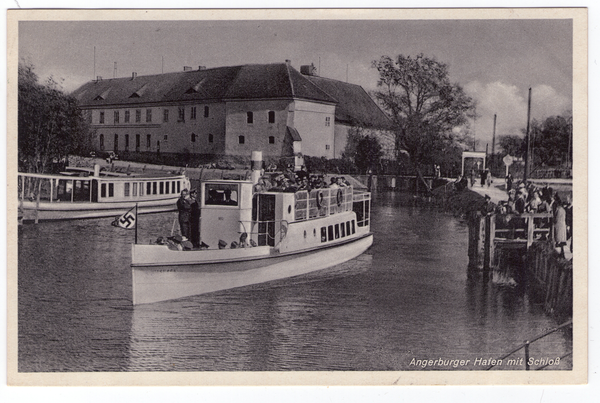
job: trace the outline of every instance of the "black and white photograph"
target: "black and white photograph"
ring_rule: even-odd
[[[8,175],[7,208],[8,244],[8,385],[345,385],[582,384],[588,377],[587,16],[586,8],[530,9],[403,10],[399,9],[227,10],[8,10]]]

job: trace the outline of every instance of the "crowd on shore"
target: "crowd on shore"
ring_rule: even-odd
[[[489,195],[485,196],[479,212],[483,215],[494,214],[508,216],[512,215],[517,216],[524,214],[552,214],[553,220],[553,231],[555,246],[563,251],[566,246],[571,253],[572,251],[573,219],[573,208],[571,196],[567,195],[565,200],[548,185],[541,187],[537,186],[531,182],[515,182],[510,174],[505,178],[506,186],[507,199],[499,201],[498,204],[493,203]]]

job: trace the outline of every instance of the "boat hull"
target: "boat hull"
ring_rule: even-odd
[[[88,202],[40,203],[38,208],[35,202],[23,202],[21,209],[23,216],[22,218],[24,222],[28,222],[37,220],[41,221],[56,220],[64,220],[90,218],[115,217],[125,213],[135,206],[135,202],[96,203]],[[176,204],[178,197],[162,200],[143,201],[137,202],[138,206],[138,214],[156,213],[174,211],[176,210]]]
[[[194,264],[191,261],[177,265],[143,266],[132,264],[133,304],[137,305],[169,300],[234,288],[297,276],[334,266],[359,256],[372,245],[373,235],[369,233],[358,238],[324,248],[296,253],[278,254],[267,254],[260,248],[249,248],[249,250],[256,249],[255,253],[245,258],[241,257],[237,260]],[[207,252],[177,252],[184,255]]]

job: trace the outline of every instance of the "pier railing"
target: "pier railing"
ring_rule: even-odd
[[[493,361],[494,362],[501,362],[513,354],[523,349],[524,351],[524,360],[525,370],[531,370],[529,349],[532,343],[548,336],[564,328],[568,327],[572,327],[572,320],[570,320],[542,334],[538,335],[531,339],[526,341],[522,344],[506,354]],[[561,360],[572,354],[572,350],[558,358]],[[546,364],[534,369],[535,370],[541,370],[552,364],[546,363]],[[486,368],[486,370],[490,370],[498,364],[493,364]]]

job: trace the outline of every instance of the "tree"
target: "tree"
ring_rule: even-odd
[[[66,161],[69,154],[77,154],[86,155],[91,149],[91,132],[78,107],[75,98],[66,95],[58,88],[58,84],[52,77],[48,78],[45,84],[40,84],[37,76],[32,65],[21,62],[18,67],[18,150],[20,163],[26,171],[41,173],[50,171],[53,165],[60,161]]]
[[[498,139],[498,143],[502,150],[504,155],[510,155],[514,157],[524,157],[526,150],[526,145],[523,137],[516,135],[501,135]]]
[[[350,161],[356,166],[360,173],[368,173],[369,170],[377,171],[384,153],[381,144],[375,135],[367,134],[367,130],[358,126],[349,128],[346,146],[342,155],[342,159]]]
[[[394,61],[388,56],[383,56],[378,60],[373,61],[372,66],[378,70],[380,78],[377,84],[380,89],[373,94],[393,120],[395,131],[396,153],[406,151],[420,176],[419,166],[436,164],[435,155],[455,149],[456,144],[467,144],[468,138],[463,132],[455,128],[467,126],[469,117],[474,113],[475,104],[459,85],[450,82],[447,65],[421,54],[414,57],[399,55]]]
[[[569,116],[554,116],[546,118],[543,122],[534,120],[531,125],[530,132],[531,138],[530,142],[532,151],[534,164],[548,166],[557,167],[572,161],[572,118]]]

